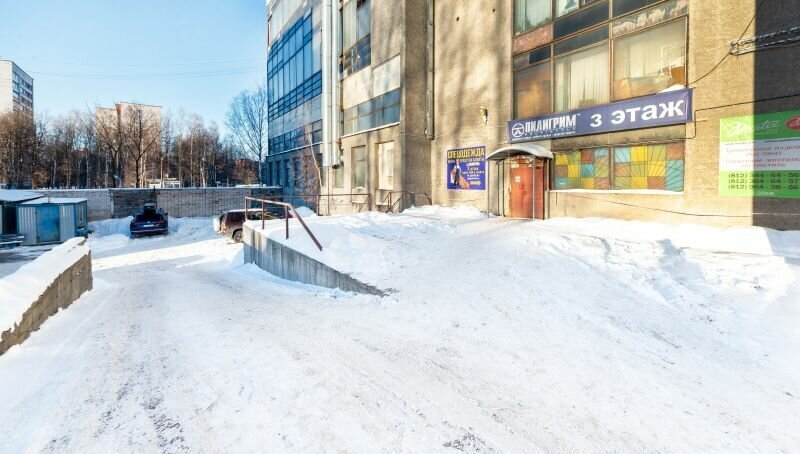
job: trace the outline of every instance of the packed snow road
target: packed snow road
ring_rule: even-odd
[[[473,213],[434,209],[401,216],[375,214],[311,220],[312,228],[325,238],[327,261],[350,265],[363,277],[372,277],[397,291],[386,298],[357,295],[286,282],[241,263],[241,247],[214,236],[207,220],[176,220],[171,236],[133,241],[116,233],[123,224],[102,223],[92,241],[95,289],[51,319],[25,343],[0,357],[0,452],[611,452],[794,452],[800,442],[800,367],[797,358],[800,336],[799,260],[790,254],[715,252],[658,240],[631,227],[631,242],[615,239],[610,231],[623,224],[594,224],[590,221],[527,223],[481,219]]]

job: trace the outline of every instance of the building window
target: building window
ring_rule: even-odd
[[[624,190],[660,190],[681,192],[684,188],[684,143],[671,143],[659,145],[589,149],[556,155],[554,185],[555,189]]]
[[[580,4],[579,0],[555,0],[555,14],[557,18],[568,13],[576,10],[579,8]]]
[[[552,112],[551,105],[552,96],[551,93],[551,73],[550,62],[538,64],[522,70],[516,71],[514,75],[514,100],[515,118],[523,118],[532,117]]]
[[[393,180],[394,166],[394,142],[383,143],[378,144],[379,178],[378,184],[380,189],[391,190],[394,188]]]
[[[340,70],[343,78],[369,65],[371,58],[371,48],[370,39],[371,21],[370,0],[351,0],[343,5],[341,12],[342,20],[342,53],[340,61]]]
[[[361,146],[352,148],[353,175],[352,179],[353,181],[352,188],[367,188],[367,165],[366,146]]]
[[[334,167],[334,178],[333,187],[339,189],[344,188],[344,163],[340,162],[337,166]]]
[[[514,23],[514,30],[516,34],[522,33],[526,31],[531,30],[547,22],[551,19],[551,0],[515,0]]]
[[[554,41],[548,45],[514,56],[514,118],[523,118],[555,112],[585,108],[618,100],[653,94],[669,89],[684,88],[687,80],[686,48],[688,3],[684,0],[657,1],[653,0],[615,0],[613,6],[616,17],[618,6],[624,2],[626,15],[609,19],[609,1],[583,1],[553,0],[554,11],[580,10],[561,18],[556,18],[553,27]],[[517,8],[521,8],[521,0],[517,0]]]
[[[627,147],[619,147],[615,149],[614,189],[656,189],[672,191],[682,191],[684,187],[684,146],[680,143],[666,145]]]
[[[614,99],[616,100],[656,93],[668,88],[677,86],[682,88],[686,83],[686,66],[685,62],[686,30],[685,19],[614,40],[613,48],[614,62]]]
[[[378,96],[370,100],[347,109],[343,111],[343,130],[345,135],[351,134],[400,122],[401,89],[397,89]]]
[[[606,103],[609,101],[609,78],[608,45],[602,45],[557,58],[554,62],[555,110],[560,111],[584,108]]]

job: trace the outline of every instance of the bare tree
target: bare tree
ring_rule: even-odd
[[[296,163],[292,171],[292,177],[294,181],[295,192],[301,194],[310,196],[304,199],[307,204],[317,204],[317,199],[312,195],[321,193],[321,155],[315,153],[313,147],[307,147],[297,152]]]
[[[145,164],[147,156],[151,154],[160,153],[161,147],[161,119],[160,108],[152,108],[138,104],[125,105],[121,114],[124,136],[128,154],[134,165],[135,179],[135,187],[139,188],[144,187],[145,179]]]
[[[236,141],[245,152],[258,162],[258,177],[260,185],[264,183],[263,172],[263,160],[267,151],[268,100],[266,89],[260,84],[255,90],[246,90],[242,92],[232,101],[226,123]]]
[[[123,182],[123,162],[124,152],[126,145],[126,138],[118,108],[106,108],[96,107],[96,123],[98,147],[107,155],[106,166],[106,177],[104,186],[109,187],[121,187]],[[110,185],[108,180],[109,176],[112,180]]]

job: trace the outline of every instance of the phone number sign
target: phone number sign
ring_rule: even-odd
[[[720,170],[719,193],[725,196],[739,196],[789,198],[800,198],[800,110],[721,119],[720,124]]]

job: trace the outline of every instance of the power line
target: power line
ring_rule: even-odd
[[[218,77],[262,72],[266,72],[265,67],[259,66],[249,67],[205,71],[162,73],[119,74],[96,74],[62,73],[31,71],[30,73],[37,76],[73,79],[98,80],[149,80],[169,78],[179,79],[184,78],[195,78]]]
[[[721,60],[704,75],[686,85],[688,86],[693,85],[709,76],[711,74],[718,68],[722,65],[722,63],[731,55],[730,51],[723,56]],[[741,40],[743,38],[747,31],[755,21],[758,16],[758,13],[763,4],[764,4],[765,0],[761,0],[757,6],[753,17],[747,25],[737,40]]]
[[[48,64],[63,66],[71,65],[71,66],[94,67],[123,68],[158,67],[178,67],[204,65],[229,64],[235,63],[239,64],[252,63],[266,63],[266,58],[241,59],[235,60],[217,60],[189,62],[163,63],[130,63],[122,64],[100,63],[90,63],[71,61],[57,61],[43,60],[33,57],[29,62],[50,65]]]

